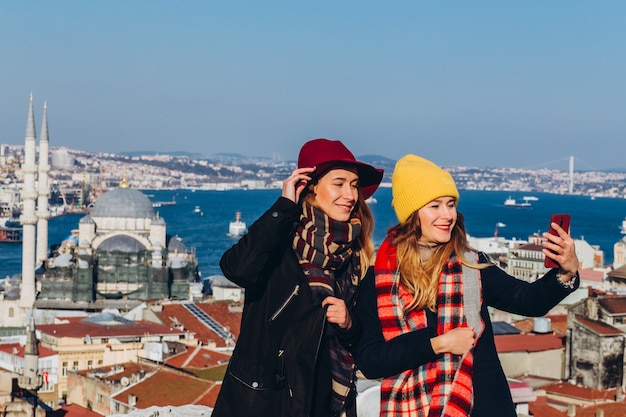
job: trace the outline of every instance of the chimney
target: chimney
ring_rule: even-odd
[[[604,410],[602,409],[597,409],[595,413],[595,416],[598,417],[604,417]]]
[[[576,416],[576,408],[575,404],[568,404],[567,409],[567,417],[572,417]]]

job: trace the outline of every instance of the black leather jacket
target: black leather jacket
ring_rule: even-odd
[[[309,416],[315,399],[313,395],[315,366],[320,362],[319,355],[329,355],[319,348],[324,333],[325,315],[321,307],[314,305],[308,283],[300,266],[291,244],[300,213],[300,206],[285,198],[280,197],[271,208],[249,227],[248,233],[221,257],[220,267],[227,278],[245,289],[245,301],[239,338],[228,367],[212,416],[216,417]],[[351,330],[342,334],[342,343],[348,346],[355,342],[358,332],[358,326],[354,326]],[[330,407],[324,403],[315,409]]]

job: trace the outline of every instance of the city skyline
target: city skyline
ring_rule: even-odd
[[[479,1],[468,3],[395,2],[391,4],[372,2],[239,2],[234,4],[193,1],[177,4],[166,2],[36,2],[4,4],[0,19],[0,43],[4,52],[0,75],[6,81],[0,105],[0,143],[22,144],[29,93],[33,93],[36,121],[41,119],[43,100],[47,100],[51,146],[117,153],[150,150],[165,152],[183,151],[208,156],[223,152],[294,160],[303,141],[318,136],[343,140],[357,155],[377,154],[394,160],[409,152],[419,154],[445,166],[466,166],[567,169],[567,158],[574,156],[581,170],[603,170],[625,168],[619,149],[626,134],[623,116],[626,105],[625,61],[626,31],[621,18],[626,13],[626,3],[573,1],[506,3]]]

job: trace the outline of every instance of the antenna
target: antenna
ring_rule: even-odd
[[[569,194],[573,194],[574,173],[574,156],[570,156],[569,159]]]

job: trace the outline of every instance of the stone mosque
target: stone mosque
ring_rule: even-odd
[[[118,307],[122,303],[135,305],[143,301],[172,300],[191,300],[191,284],[198,280],[196,251],[187,248],[180,239],[167,234],[166,223],[154,209],[152,203],[144,193],[129,187],[125,175],[119,187],[102,194],[88,214],[80,219],[77,230],[52,252],[48,254],[48,198],[50,194],[48,175],[50,168],[48,161],[48,131],[45,102],[39,148],[39,163],[36,162],[35,128],[32,97],[31,93],[24,152],[22,202],[22,274],[20,283],[12,283],[0,295],[0,326],[23,326],[33,308],[44,309],[79,309],[92,311]]]

